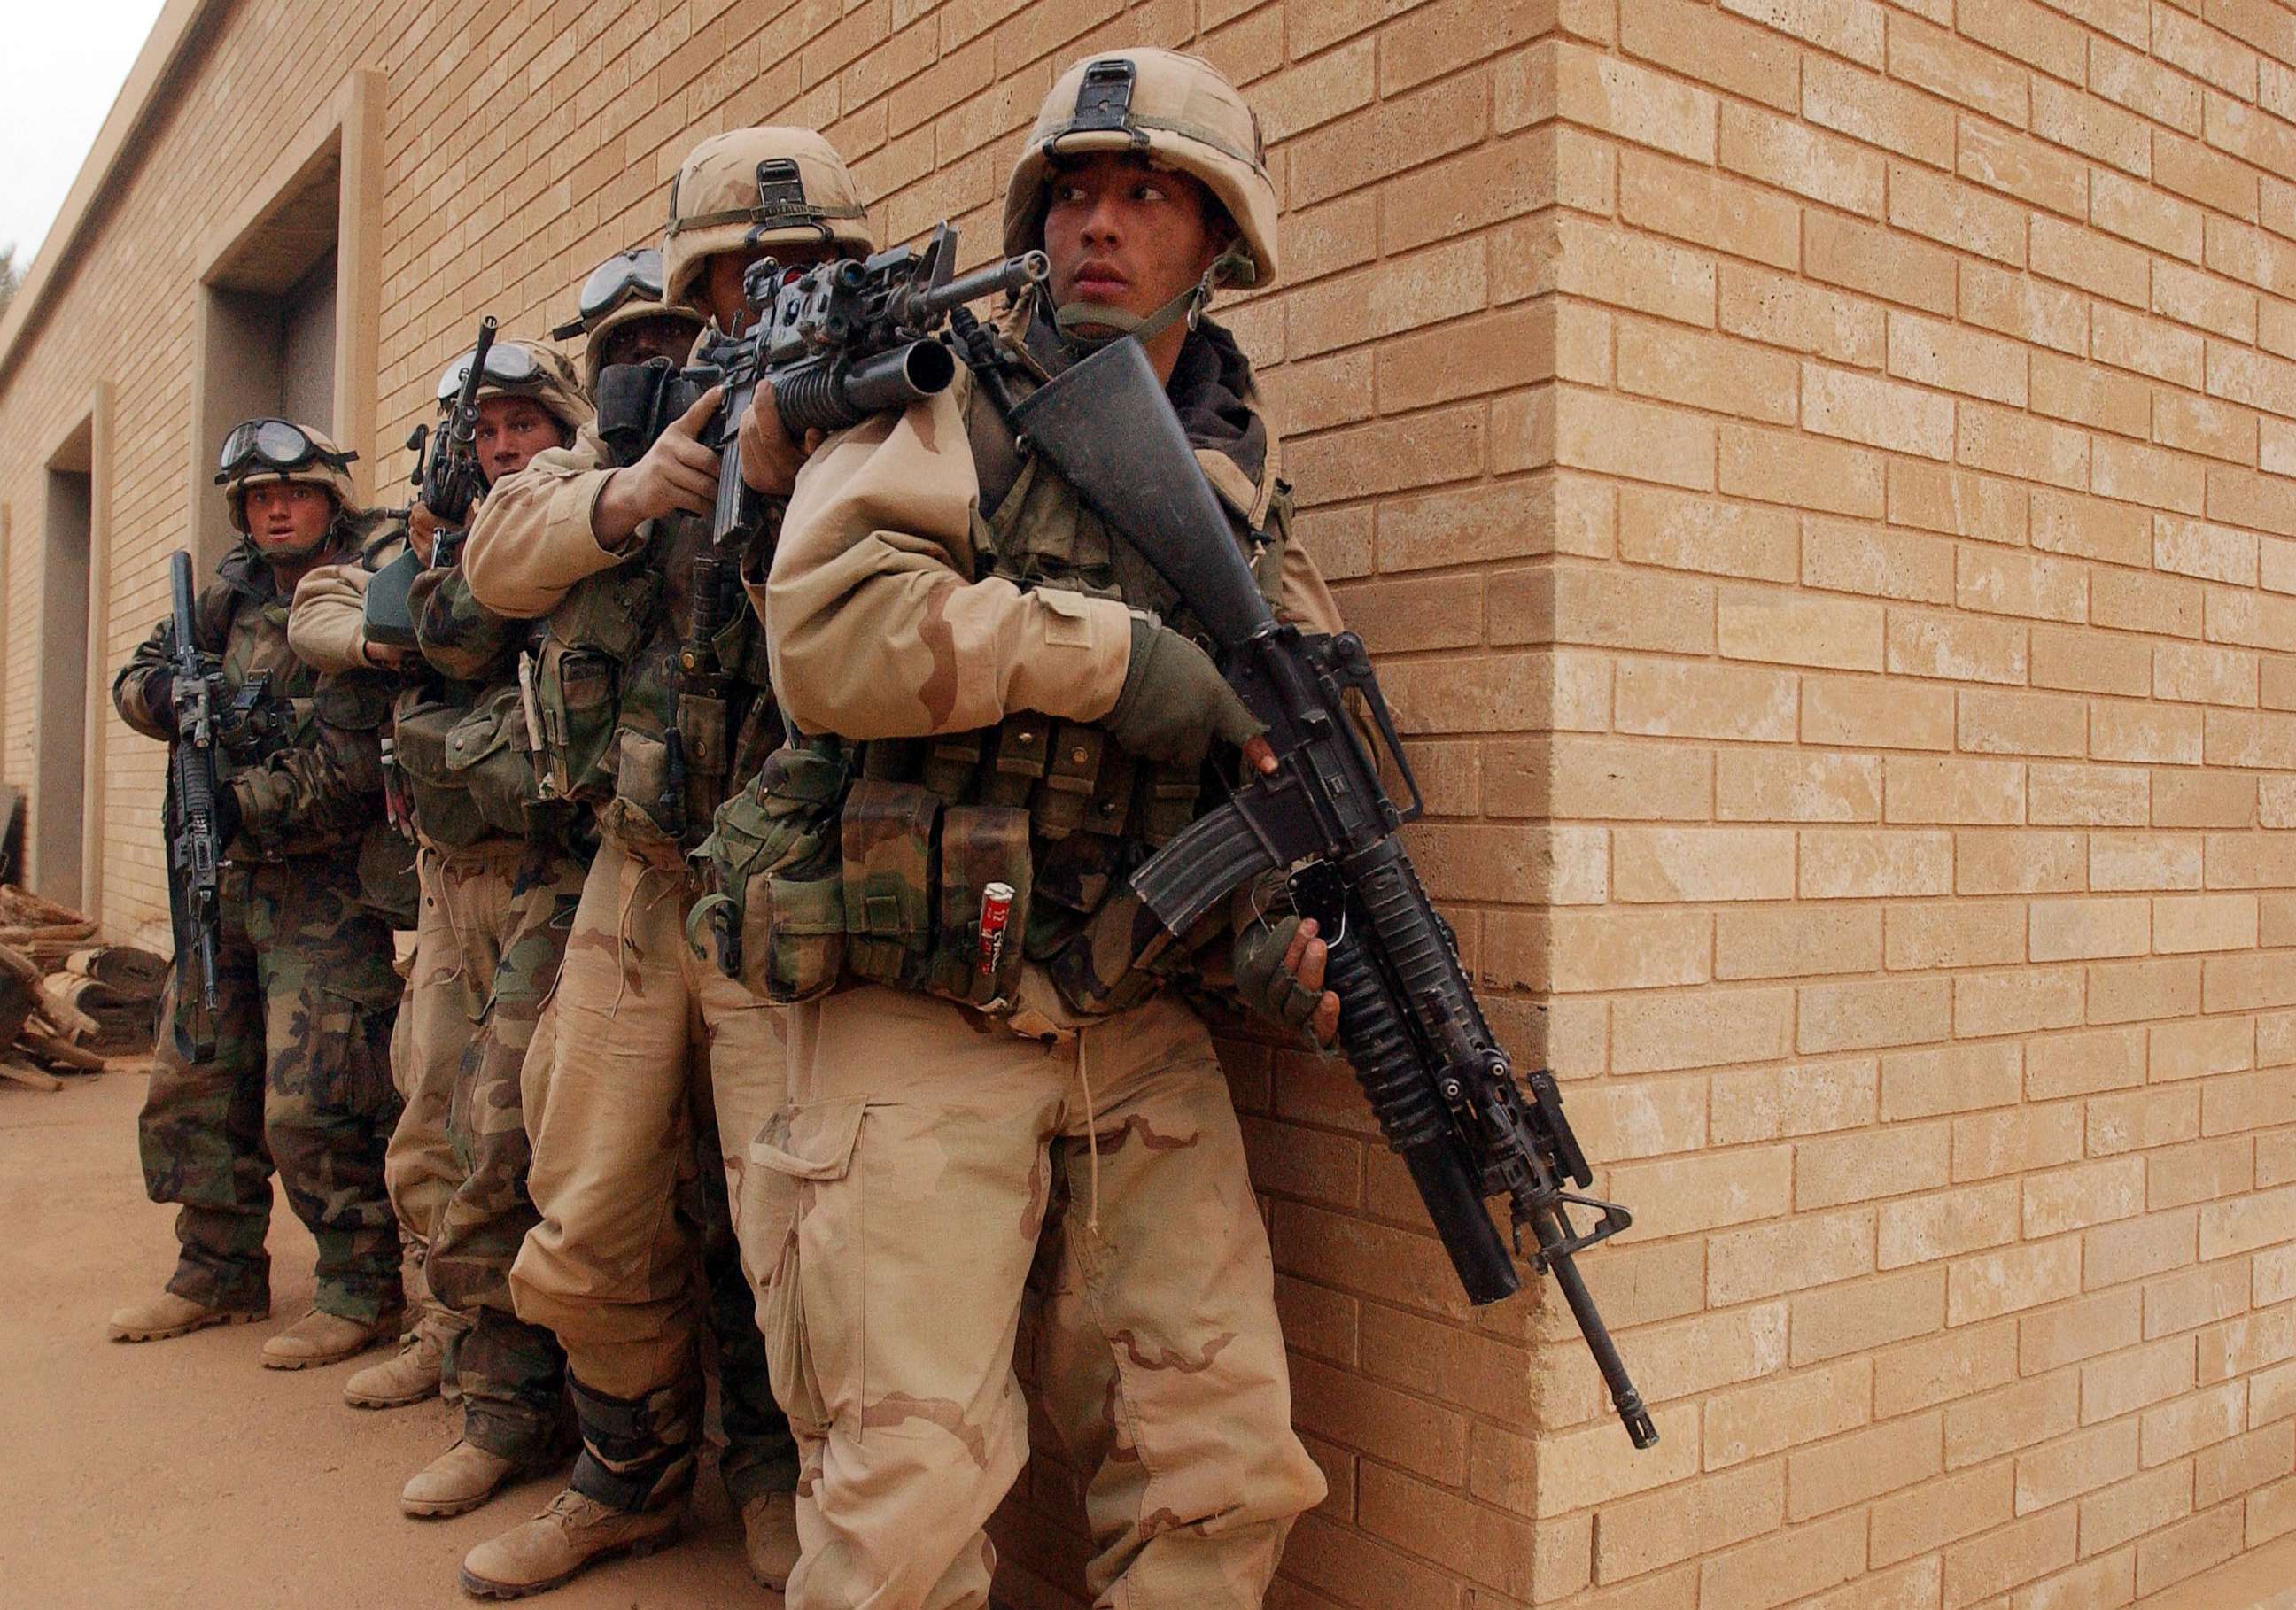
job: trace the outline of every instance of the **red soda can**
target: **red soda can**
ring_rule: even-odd
[[[983,886],[979,924],[978,973],[984,977],[994,976],[999,962],[1016,890],[1010,884],[994,880]]]

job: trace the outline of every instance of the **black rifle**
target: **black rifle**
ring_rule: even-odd
[[[809,430],[835,431],[939,393],[954,380],[957,359],[937,335],[951,313],[969,302],[1041,282],[1048,272],[1044,253],[1033,251],[954,277],[958,231],[944,222],[921,248],[903,245],[858,261],[839,259],[790,272],[770,257],[750,266],[743,278],[750,320],[738,337],[712,332],[683,377],[694,396],[714,383],[726,388],[706,443],[722,454],[718,491],[711,521],[716,545],[761,528],[765,499],[747,486],[741,473],[737,429],[761,380],[770,382],[780,422],[794,439]]]
[[[1423,807],[1363,645],[1353,633],[1308,634],[1275,618],[1139,342],[1127,338],[1083,360],[1011,408],[1013,428],[1152,564],[1217,640],[1229,683],[1267,727],[1279,770],[1251,778],[1134,872],[1131,886],[1166,929],[1182,935],[1245,882],[1274,870],[1286,874],[1295,910],[1315,919],[1328,945],[1326,984],[1341,998],[1340,1041],[1391,1147],[1402,1156],[1472,1304],[1496,1302],[1518,1291],[1521,1280],[1483,1200],[1506,1197],[1520,1252],[1525,1226],[1532,1232],[1531,1262],[1559,1283],[1635,1446],[1648,1447],[1658,1434],[1574,1262],[1575,1254],[1631,1222],[1625,1208],[1567,1190],[1592,1186],[1592,1173],[1570,1127],[1551,1072],[1529,1072],[1521,1085],[1483,1016],[1449,928],[1425,895],[1397,832]],[[1411,797],[1406,808],[1390,800],[1345,700],[1359,695]],[[1574,1205],[1600,1215],[1582,1230],[1568,1217]]]
[[[188,553],[178,550],[170,559],[174,641],[170,658],[175,740],[169,759],[175,817],[169,837],[170,893],[176,919],[179,996],[185,987],[182,964],[187,943],[200,970],[201,1030],[189,1035],[191,1059],[200,1061],[213,1053],[220,928],[220,872],[224,847],[217,820],[218,732],[213,703],[215,670],[209,657],[201,652],[196,640],[191,562]]]
[[[484,317],[455,403],[436,430],[417,424],[405,444],[416,456],[408,484],[420,489],[414,500],[436,516],[441,526],[434,535],[430,568],[446,568],[456,563],[471,508],[486,487],[475,445],[479,417],[477,394],[484,380],[486,363],[498,324],[491,315]],[[425,565],[411,545],[406,552],[376,573],[366,592],[364,608],[366,637],[375,642],[404,649],[417,646],[409,599],[412,583]]]

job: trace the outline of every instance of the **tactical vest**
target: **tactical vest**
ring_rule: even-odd
[[[1222,911],[1175,944],[1130,890],[1128,875],[1197,814],[1201,772],[1152,764],[1127,753],[1102,724],[1021,712],[988,729],[915,740],[808,739],[785,750],[722,813],[709,852],[718,895],[695,911],[690,936],[717,928],[720,964],[768,1000],[797,1001],[849,977],[942,995],[994,1014],[1010,1009],[1023,961],[1040,966],[1078,1014],[1104,1015],[1136,1006],[1188,968],[1226,920]],[[974,577],[1001,576],[1024,590],[1061,590],[1119,600],[1210,647],[1210,639],[1157,574],[1041,460],[996,454],[994,437],[975,446],[986,480],[1010,463],[1014,476],[989,517],[973,517]],[[1271,605],[1277,605],[1292,505],[1280,481],[1250,545],[1253,571]],[[975,396],[974,437],[983,436],[987,402]]]
[[[781,739],[781,727],[770,697],[764,632],[741,598],[738,575],[721,577],[722,596],[712,609],[719,624],[706,640],[725,680],[720,693],[700,692],[680,672],[679,658],[692,615],[694,562],[709,546],[708,521],[680,514],[650,523],[645,548],[633,560],[578,583],[545,620],[533,681],[545,784],[553,796],[593,805],[601,832],[634,854],[656,862],[678,860],[702,838],[734,780],[754,774]]]
[[[259,598],[235,578],[201,600],[200,636],[220,646],[218,663],[234,706],[244,705],[243,692],[258,674],[266,680],[260,704],[221,723],[217,774],[221,785],[243,770],[259,768],[272,754],[316,746],[322,721],[341,731],[373,732],[381,727],[389,707],[377,683],[356,676],[326,678],[290,650],[285,633],[291,600],[283,597]],[[338,851],[358,843],[368,827],[365,815],[347,813],[340,821],[308,820],[284,838],[254,843],[244,831],[228,850],[235,862],[274,862]]]
[[[567,805],[546,793],[520,684],[514,678],[481,685],[422,677],[402,691],[396,703],[394,723],[396,761],[418,838],[438,849],[463,849],[491,837],[562,840],[569,826]]]

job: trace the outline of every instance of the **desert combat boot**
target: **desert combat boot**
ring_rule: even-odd
[[[345,1402],[354,1407],[378,1410],[406,1406],[424,1401],[441,1391],[448,1328],[440,1321],[438,1312],[426,1309],[414,1330],[406,1336],[397,1354],[388,1361],[365,1367],[354,1374],[344,1385]]]
[[[261,1350],[260,1363],[268,1369],[296,1370],[337,1363],[398,1334],[404,1310],[390,1308],[372,1320],[353,1320],[314,1308],[287,1328],[266,1339]]]
[[[741,1508],[747,1560],[753,1579],[765,1588],[776,1592],[784,1590],[800,1555],[793,1491],[767,1491],[753,1497]]]
[[[171,1338],[210,1327],[251,1323],[268,1319],[268,1307],[242,1310],[214,1308],[165,1290],[152,1299],[114,1311],[107,1324],[107,1334],[112,1341],[133,1343]]]
[[[477,1546],[466,1556],[459,1576],[463,1590],[479,1598],[512,1599],[545,1591],[568,1581],[594,1564],[624,1555],[641,1556],[655,1552],[675,1542],[685,1508],[682,1502],[655,1510],[623,1510],[606,1505],[570,1487],[558,1495],[541,1516]]]
[[[467,1513],[482,1506],[523,1467],[520,1464],[460,1439],[409,1480],[402,1490],[401,1508],[411,1517],[442,1518]]]

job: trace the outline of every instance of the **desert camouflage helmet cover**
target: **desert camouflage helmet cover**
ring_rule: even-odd
[[[492,396],[524,396],[533,398],[565,428],[570,439],[593,421],[595,411],[570,362],[557,349],[540,341],[504,339],[495,342],[488,363],[490,372],[507,347],[523,348],[531,357],[537,376],[533,380],[517,384],[497,384],[490,373],[481,383],[475,396],[480,404]],[[439,379],[444,388],[451,373],[457,387],[467,352],[457,356]],[[441,413],[453,406],[451,395],[440,404]]]
[[[862,256],[874,249],[857,184],[836,150],[816,130],[786,127],[758,127],[730,131],[704,141],[690,152],[673,183],[663,248],[667,300],[686,301],[708,257],[750,247],[829,242]]]
[[[286,471],[275,470],[258,460],[250,460],[246,469],[230,478],[224,486],[229,516],[234,527],[242,535],[248,534],[243,496],[249,486],[271,483],[313,485],[332,493],[339,513],[357,509],[356,488],[348,471],[326,457],[316,457]],[[315,428],[297,423],[296,427],[320,453],[338,460],[345,456],[334,442]]]
[[[1250,256],[1254,283],[1267,284],[1277,274],[1277,200],[1265,166],[1263,143],[1258,119],[1240,92],[1207,61],[1193,56],[1159,48],[1141,47],[1089,56],[1064,71],[1046,96],[1009,183],[1004,215],[1004,248],[1009,257],[1040,246],[1050,178],[1055,159],[1105,151],[1142,151],[1154,162],[1189,175],[1205,184],[1226,209]]]

